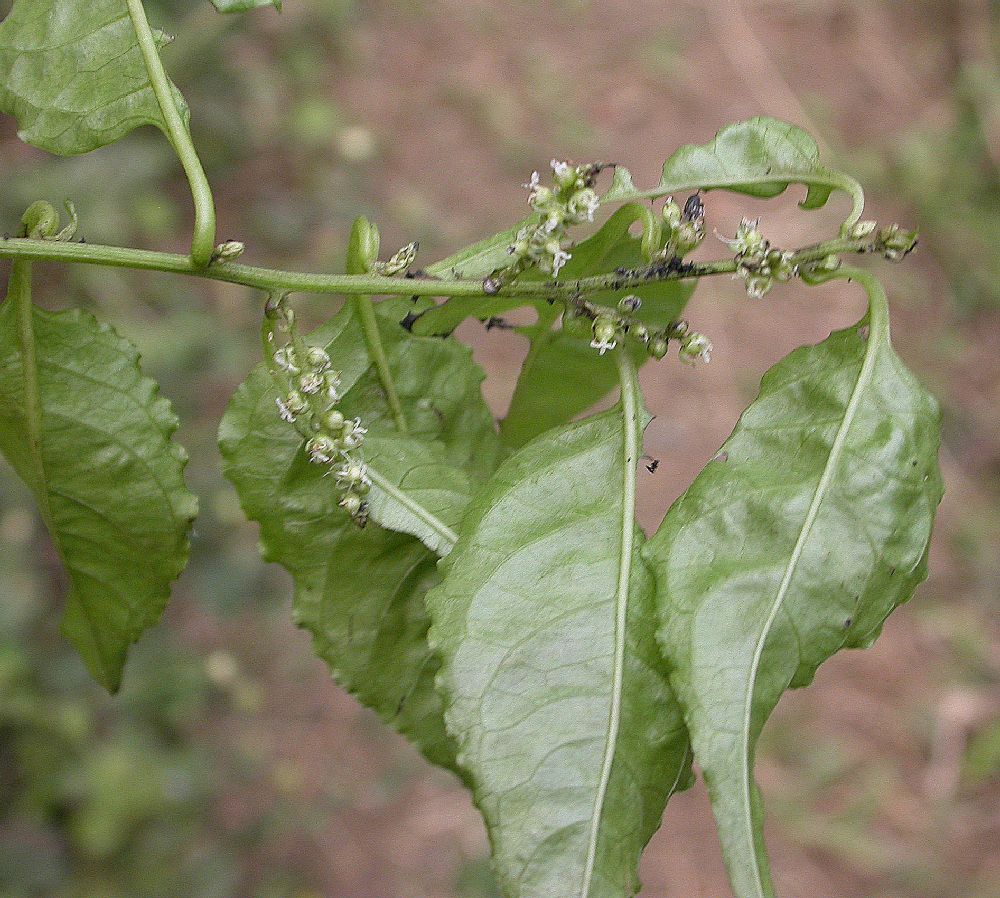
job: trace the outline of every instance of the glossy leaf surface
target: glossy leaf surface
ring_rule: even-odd
[[[454,551],[442,563],[445,581],[427,595],[432,620],[431,641],[443,660],[438,682],[447,699],[447,727],[459,745],[459,764],[467,774],[489,829],[495,865],[505,898],[619,898],[636,893],[639,853],[657,827],[670,792],[690,784],[687,737],[654,638],[653,583],[637,552],[642,536],[634,521],[635,466],[641,445],[641,409],[634,383],[625,391],[624,407],[546,433],[508,459],[474,501]]]
[[[373,522],[360,531],[337,505],[337,495],[321,469],[305,461],[301,437],[278,417],[274,400],[279,396],[263,366],[258,366],[237,392],[223,420],[219,435],[226,476],[235,484],[247,516],[260,523],[264,557],[285,567],[295,580],[295,620],[313,634],[316,652],[328,663],[336,680],[388,723],[412,740],[433,763],[454,767],[454,746],[445,732],[440,701],[432,685],[437,666],[427,646],[424,594],[439,579],[436,556],[414,537],[385,530]],[[413,437],[440,440],[450,461],[476,482],[491,473],[499,450],[492,420],[479,391],[483,375],[464,346],[439,340],[410,338],[398,325],[409,303],[388,301],[377,306],[395,381]],[[391,428],[391,415],[375,371],[370,369],[362,331],[347,307],[306,341],[325,346],[343,375],[344,410],[359,415],[375,430]]]
[[[906,600],[926,575],[926,557],[934,514],[943,490],[937,465],[938,415],[936,404],[897,357],[890,344],[885,298],[878,283],[860,271],[849,273],[870,291],[870,313],[856,326],[834,333],[820,345],[798,349],[765,374],[759,394],[719,453],[672,508],[643,553],[656,574],[661,619],[660,638],[672,670],[671,681],[684,708],[696,758],[704,771],[735,893],[742,898],[773,896],[762,836],[762,809],[753,776],[754,749],[761,729],[785,689],[809,684],[818,666],[839,649],[871,645],[890,611]]]
[[[0,25],[0,111],[16,116],[22,141],[59,155],[80,155],[115,141],[141,125],[154,125],[164,130],[163,118],[152,87],[125,0],[16,0],[9,15]],[[188,110],[181,94],[174,88],[174,100],[185,119]],[[156,33],[157,44],[162,47],[168,39]]]
[[[97,680],[111,692],[118,688],[129,645],[158,620],[168,598],[171,581],[181,573],[188,558],[188,534],[198,503],[183,483],[184,451],[170,439],[178,423],[166,399],[157,396],[157,385],[140,373],[138,351],[113,331],[79,310],[57,313],[31,308],[30,327],[18,319],[14,292],[28,288],[18,264],[7,301],[0,308],[0,449],[34,494],[68,577],[69,587],[62,627]]]

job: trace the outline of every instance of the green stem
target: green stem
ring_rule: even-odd
[[[405,416],[391,372],[379,329],[372,300],[368,295],[359,294],[351,296],[353,308],[362,326],[370,357],[375,366],[398,430],[404,435],[408,434],[408,428]]]
[[[215,247],[216,215],[211,189],[187,127],[182,118],[175,99],[174,90],[163,67],[159,52],[141,0],[126,0],[128,9],[138,40],[152,87],[164,120],[165,131],[181,163],[190,186],[195,214],[190,260],[200,269],[209,265]]]
[[[41,515],[50,533],[55,534],[49,506],[43,458],[41,453],[42,437],[42,407],[39,383],[31,287],[31,264],[27,262],[15,262],[11,267],[7,300],[15,308],[22,365],[23,382],[24,416],[29,452],[33,469],[32,474],[36,481],[34,492],[38,498]]]
[[[53,242],[20,238],[0,239],[0,258],[55,262],[78,263],[179,274],[238,284],[266,292],[461,297],[484,297],[482,279],[411,279],[370,275],[337,275],[296,272],[230,263],[215,263],[206,268],[199,267],[189,256],[147,250],[89,244]],[[711,262],[693,263],[674,268],[661,264],[574,280],[516,282],[504,288],[502,296],[564,299],[609,290],[623,290],[649,283],[691,279],[735,272],[738,264],[730,258]],[[831,254],[875,252],[879,250],[872,241],[837,239],[798,249],[793,255],[795,265],[818,261]]]

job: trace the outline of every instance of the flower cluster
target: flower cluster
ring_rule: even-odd
[[[340,504],[361,527],[367,521],[367,504],[365,499],[370,489],[371,481],[360,451],[367,431],[359,418],[347,419],[338,406],[341,399],[341,373],[334,369],[328,353],[319,346],[306,346],[295,330],[294,313],[280,302],[272,311],[279,320],[279,328],[289,335],[288,343],[280,347],[274,347],[274,330],[268,332],[268,344],[271,351],[271,372],[283,395],[274,400],[281,420],[293,425],[306,439],[304,450],[311,463],[328,467],[341,494]]]
[[[771,247],[770,242],[764,238],[759,229],[759,219],[743,218],[734,238],[719,237],[735,254],[738,265],[737,276],[743,278],[747,295],[757,300],[762,297],[770,290],[774,283],[787,281],[798,274],[798,268],[792,261],[793,257],[792,253]]]
[[[639,344],[654,358],[661,359],[666,356],[671,339],[679,343],[679,359],[690,364],[710,362],[712,344],[706,335],[690,330],[686,320],[673,321],[664,328],[652,329],[633,315],[641,306],[641,298],[630,294],[621,299],[616,310],[583,301],[569,304],[563,318],[564,327],[575,327],[575,321],[580,318],[591,318],[591,346],[603,355],[627,339]]]
[[[552,159],[553,183],[551,187],[542,185],[539,173],[535,171],[524,186],[529,190],[528,203],[540,216],[540,222],[521,228],[508,251],[515,259],[513,267],[517,273],[532,266],[555,277],[572,256],[564,247],[568,227],[593,220],[599,205],[599,199],[593,185],[596,169],[593,165],[577,165]]]

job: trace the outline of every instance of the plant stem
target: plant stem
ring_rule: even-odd
[[[408,428],[405,416],[391,372],[379,329],[372,300],[368,295],[358,294],[350,297],[354,310],[362,326],[370,357],[375,366],[398,430],[404,435],[408,434]]]
[[[337,275],[297,272],[218,262],[201,268],[188,256],[141,249],[16,238],[0,239],[0,257],[32,261],[78,263],[179,274],[238,284],[267,292],[458,297],[485,297],[482,279],[413,279],[372,275]],[[623,290],[649,283],[690,279],[737,272],[737,262],[730,258],[708,262],[684,263],[673,266],[662,263],[575,280],[514,282],[502,290],[501,296],[567,299],[608,290]],[[793,253],[793,263],[801,264],[818,261],[831,254],[879,252],[877,245],[871,241],[841,238],[800,248]]]
[[[128,9],[138,40],[152,87],[164,120],[165,131],[181,163],[190,186],[195,214],[191,253],[191,260],[199,269],[208,265],[215,247],[216,216],[212,192],[202,165],[177,105],[173,87],[163,67],[158,48],[141,0],[126,0]]]

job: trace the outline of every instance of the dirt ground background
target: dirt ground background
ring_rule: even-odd
[[[759,0],[755,2],[518,2],[285,0],[285,10],[222,19],[203,1],[150,3],[151,16],[178,38],[164,58],[193,108],[193,128],[216,190],[223,236],[246,240],[249,260],[339,271],[351,218],[362,211],[379,222],[387,248],[418,238],[424,263],[509,224],[524,213],[523,179],[553,156],[622,161],[640,184],[654,183],[664,158],[681,143],[706,141],[721,125],[763,112],[811,130],[833,162],[859,176],[869,193],[868,216],[921,228],[921,250],[898,268],[872,262],[889,279],[896,349],[943,401],[945,419],[942,463],[947,489],[934,539],[930,579],[889,622],[873,650],[843,653],[822,667],[811,688],[787,695],[765,731],[758,764],[778,893],[789,898],[1000,898],[1000,332],[998,4],[957,0],[898,3]],[[465,793],[335,687],[289,618],[289,579],[256,556],[256,528],[241,521],[234,493],[219,476],[213,434],[228,397],[255,360],[259,298],[240,288],[129,274],[44,268],[43,302],[88,305],[135,341],[184,421],[178,436],[193,455],[188,480],[203,498],[191,569],[180,579],[163,625],[138,646],[119,699],[99,695],[54,630],[62,586],[46,539],[23,489],[0,467],[0,897],[483,898],[493,895],[483,829]],[[861,316],[863,300],[851,287],[779,288],[755,304],[725,279],[700,285],[687,316],[716,343],[711,366],[649,365],[642,378],[655,419],[645,448],[663,464],[640,482],[639,515],[648,532],[725,439],[767,368],[798,344],[816,341]],[[145,133],[80,160],[54,160],[17,142],[11,121],[0,123],[0,214],[8,230],[33,198],[75,199],[88,240],[181,248],[187,213],[183,181],[157,135]],[[730,897],[701,781],[672,800],[642,863],[643,896]],[[761,215],[769,237],[802,242],[831,230],[843,208],[801,213],[796,190],[769,204],[716,193],[707,196],[709,227],[731,234],[742,214]],[[461,328],[488,372],[487,399],[502,416],[524,350],[515,337],[468,323]],[[317,319],[330,310],[329,298],[302,302]]]

